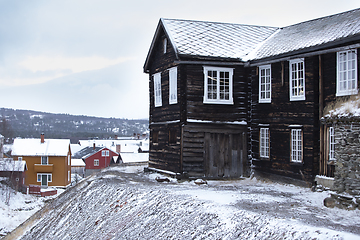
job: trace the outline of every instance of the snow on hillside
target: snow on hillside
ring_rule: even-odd
[[[323,206],[323,198],[330,196],[328,192],[312,192],[308,189],[284,184],[263,182],[255,179],[251,179],[228,181],[208,181],[208,184],[198,186],[192,181],[178,181],[172,178],[170,182],[159,183],[154,179],[162,175],[155,173],[143,173],[143,166],[133,166],[129,167],[113,167],[105,170],[99,174],[86,179],[68,190],[43,208],[41,218],[37,217],[31,218],[10,237],[22,239],[203,239],[360,239],[360,210],[350,211],[338,209],[329,209]]]
[[[45,203],[45,201],[53,197],[47,197],[43,198],[37,197],[33,195],[28,195],[16,192],[4,184],[0,183],[0,237],[5,235],[10,232],[41,208]],[[5,204],[7,201],[7,197],[9,197],[9,205]],[[58,193],[63,192],[61,189]]]

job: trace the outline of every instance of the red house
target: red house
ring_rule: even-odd
[[[88,176],[94,173],[99,171],[104,168],[109,167],[111,163],[112,164],[117,162],[119,155],[119,154],[105,147],[87,147],[76,153],[74,157],[79,158],[81,158],[85,163],[85,176]]]

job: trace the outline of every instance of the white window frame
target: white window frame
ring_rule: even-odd
[[[109,156],[109,150],[102,150],[101,155],[104,156]]]
[[[94,159],[94,166],[99,166],[99,159]]]
[[[69,170],[68,172],[68,182],[72,181],[71,180],[71,174]]]
[[[41,182],[42,180],[42,175],[47,175],[47,182],[52,182],[52,174],[50,173],[37,173],[37,182]]]
[[[68,158],[68,166],[72,165],[71,164],[71,157],[69,153]]]
[[[269,128],[260,128],[259,145],[259,150],[261,159],[262,158],[269,158],[270,156],[270,133]]]
[[[329,127],[328,132],[329,154],[328,152],[329,156],[329,160],[336,160],[335,155],[335,138],[334,127]]]
[[[298,101],[305,100],[305,71],[305,62],[303,58],[298,58],[300,59],[294,59],[289,61],[289,87],[290,101]],[[303,83],[303,87],[301,87],[301,83]],[[302,69],[298,70],[300,66]],[[295,66],[295,69],[293,69],[293,66]]]
[[[41,156],[41,165],[48,165],[49,164],[49,160],[48,156]],[[43,164],[43,159],[46,159],[46,164]]]
[[[204,75],[204,96],[203,103],[220,104],[233,104],[233,69],[231,68],[227,68],[213,67],[205,66],[203,67]],[[229,76],[228,91],[228,97],[230,99],[222,99],[221,94],[221,88],[224,86],[221,86],[220,82],[218,79],[220,76],[221,71],[222,72],[227,72]],[[212,78],[208,75],[209,71],[216,72],[216,83],[212,85],[216,88],[216,98],[209,98],[209,88],[208,78]],[[227,91],[224,91],[226,95]]]
[[[163,43],[163,53],[166,54],[167,50],[167,38],[164,38]]]
[[[169,69],[169,104],[177,104],[177,67],[174,67]]]
[[[267,65],[259,66],[259,103],[271,103],[271,64]]]
[[[291,146],[291,159],[290,157],[291,162],[298,163],[302,163],[303,161],[303,133],[302,129],[291,129],[291,142],[290,140]]]
[[[357,70],[357,50],[355,49],[351,50],[341,51],[337,52],[337,85],[336,96],[339,96],[354,95],[358,93],[357,84],[358,79]],[[354,58],[349,59],[349,56],[351,56]]]
[[[161,107],[162,105],[161,85],[161,73],[157,73],[153,75],[154,85],[154,103],[155,107]]]

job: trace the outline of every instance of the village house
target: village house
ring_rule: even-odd
[[[33,185],[39,185],[43,187],[52,186],[60,186],[64,187],[69,185],[71,182],[71,160],[70,139],[45,139],[44,134],[42,134],[40,139],[24,139],[16,138],[13,143],[12,154],[14,160],[21,161],[25,161],[27,165],[25,184],[26,186]]]
[[[3,158],[1,159],[0,160],[0,177],[4,177],[8,178],[13,188],[19,190],[23,190],[24,192],[25,186],[25,182],[27,166],[25,161],[15,161],[11,158]]]
[[[111,164],[115,164],[119,161],[120,155],[116,152],[113,151],[106,147],[96,147],[95,144],[91,147],[85,147],[83,148],[75,154],[73,155],[74,159],[82,159],[82,160],[85,164],[85,176],[88,176],[95,173],[100,171],[100,170],[110,166]]]
[[[321,123],[325,106],[358,93],[360,32],[360,8],[350,11],[304,22],[282,28],[250,25],[169,19],[160,19],[144,65],[144,72],[149,74],[150,112],[149,120],[150,134],[149,168],[170,171],[182,176],[215,178],[249,176],[251,171],[281,175],[310,182],[314,181],[316,175],[333,177],[336,163],[333,150],[333,128]]]

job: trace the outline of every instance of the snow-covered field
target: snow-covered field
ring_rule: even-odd
[[[69,189],[51,202],[47,203],[43,209],[42,214],[31,218],[10,237],[21,239],[360,239],[360,210],[350,211],[338,209],[329,209],[323,206],[323,199],[331,194],[328,192],[312,192],[308,189],[286,184],[264,182],[254,179],[250,179],[230,181],[208,181],[206,185],[197,185],[192,181],[179,181],[172,179],[168,182],[156,182],[155,177],[164,177],[157,173],[143,173],[143,166],[130,166],[126,167],[112,167],[95,176],[85,179],[77,185]]]
[[[0,184],[0,238],[10,232],[44,206],[45,202],[53,198],[57,196],[42,197],[38,197],[33,195],[28,195],[17,192],[13,190],[4,184]],[[60,189],[57,195],[64,191]],[[8,204],[6,204],[8,197],[9,199]]]

